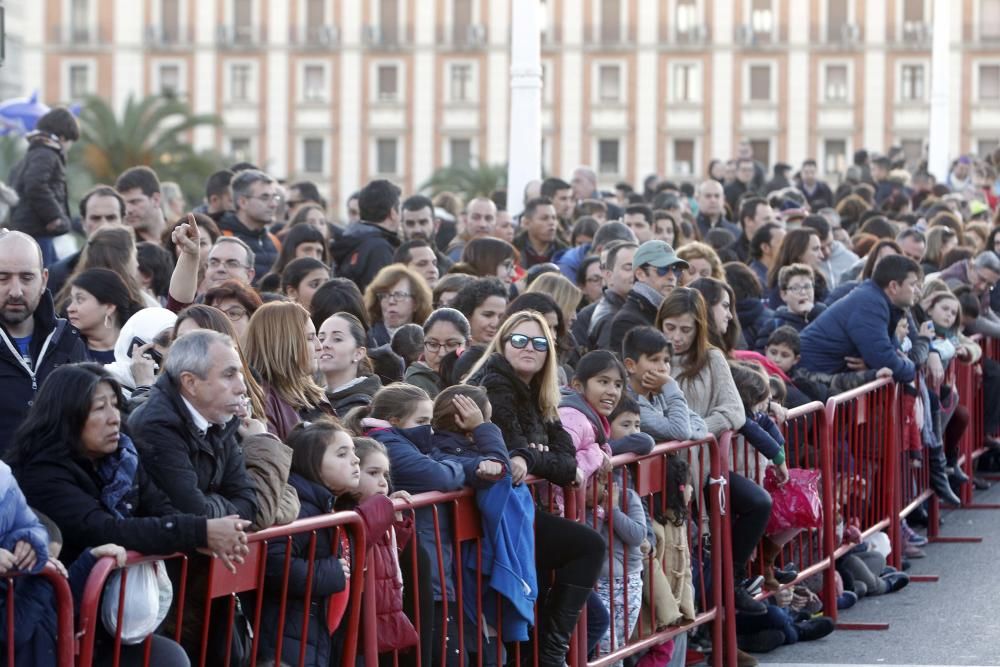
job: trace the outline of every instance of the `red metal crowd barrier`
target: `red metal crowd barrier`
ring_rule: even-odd
[[[342,530],[350,539],[350,576],[348,586],[339,599],[343,602],[361,600],[365,569],[365,530],[361,517],[353,512],[339,512],[300,520],[291,524],[248,534],[249,553],[234,574],[224,567],[221,560],[195,555],[176,554],[165,556],[144,555],[131,552],[122,573],[117,630],[112,640],[112,666],[117,667],[123,647],[121,640],[121,615],[127,593],[128,571],[137,565],[161,560],[167,563],[175,589],[171,612],[160,632],[183,645],[191,658],[192,665],[230,664],[237,622],[247,624],[249,631],[241,635],[250,641],[251,666],[262,660],[273,660],[275,664],[304,665],[308,625],[303,628],[299,654],[291,656],[282,653],[282,637],[285,630],[286,612],[300,605],[305,617],[309,617],[313,601],[313,583],[317,566],[316,545],[321,536],[329,535],[330,545],[340,545]],[[77,667],[91,667],[99,657],[95,653],[95,639],[102,630],[98,627],[102,596],[109,577],[116,568],[113,559],[104,558],[92,570],[81,600],[78,627],[79,649]],[[343,664],[354,664],[359,650],[360,604],[344,604],[345,611],[338,632],[344,632]],[[275,631],[276,642],[275,655],[258,654],[261,631]],[[278,604],[277,628],[261,627],[264,604]],[[292,558],[292,539],[307,537],[306,554]],[[372,667],[378,663],[373,644],[364,646],[366,665]],[[302,594],[289,592],[292,578],[304,585]],[[210,640],[224,647],[223,653],[211,654]],[[145,640],[145,664],[149,663],[150,637]],[[283,549],[284,555],[275,555],[275,546]]]
[[[0,629],[3,633],[3,658],[6,664],[12,666],[18,663],[18,633],[43,627],[40,618],[18,618],[17,595],[22,594],[31,597],[26,609],[39,609],[37,599],[46,593],[37,589],[43,583],[51,590],[55,616],[57,636],[52,638],[56,663],[61,667],[72,667],[74,658],[73,621],[73,599],[67,579],[52,564],[47,563],[38,575],[10,573],[0,577],[0,600],[6,619],[6,627]],[[26,645],[30,646],[34,643],[27,640]]]

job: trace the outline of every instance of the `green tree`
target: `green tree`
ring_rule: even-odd
[[[223,164],[222,157],[211,151],[197,152],[190,143],[189,133],[197,127],[221,125],[220,117],[209,114],[194,114],[186,103],[172,96],[155,95],[139,99],[129,96],[119,117],[102,98],[91,97],[86,100],[80,115],[81,139],[72,150],[69,163],[81,167],[89,176],[92,183],[113,184],[118,175],[130,167],[145,165],[156,171],[161,181],[176,181],[190,204],[201,200],[206,179]]]
[[[444,191],[452,192],[459,195],[466,201],[478,196],[488,196],[495,190],[506,187],[507,164],[481,164],[472,166],[468,165],[443,167],[435,171],[429,179],[421,186],[420,190],[429,190],[433,197]]]

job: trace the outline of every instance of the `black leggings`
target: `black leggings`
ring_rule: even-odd
[[[771,513],[771,497],[761,486],[735,473],[729,473],[732,550],[734,570],[739,576],[744,576],[747,564],[763,535]]]
[[[555,573],[554,583],[593,588],[599,578],[607,551],[607,546],[603,537],[588,526],[538,510],[535,515],[536,561],[540,589],[548,588],[549,581],[547,575]]]

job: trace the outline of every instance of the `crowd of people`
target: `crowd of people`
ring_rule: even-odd
[[[260,659],[319,665],[336,664],[344,640],[340,622],[354,551],[373,548],[380,652],[401,649],[429,664],[462,665],[470,656],[457,653],[459,616],[476,632],[476,599],[457,594],[455,561],[448,513],[394,511],[420,493],[474,488],[486,535],[510,535],[509,543],[488,543],[498,564],[489,581],[506,604],[481,606],[491,629],[501,620],[507,661],[538,623],[537,662],[563,666],[578,616],[586,608],[588,650],[608,652],[637,634],[640,609],[652,606],[657,629],[693,619],[701,600],[694,595],[687,535],[709,475],[696,457],[671,456],[661,513],[651,515],[610,457],[652,451],[653,443],[741,433],[783,483],[801,462],[787,458],[779,427],[788,409],[888,376],[905,387],[904,439],[913,461],[928,466],[933,490],[946,502],[959,505],[958,486],[975,483],[956,466],[958,444],[973,417],[957,402],[949,366],[980,361],[983,352],[971,335],[1000,336],[995,285],[1000,278],[999,155],[959,158],[941,183],[921,168],[908,172],[899,148],[872,157],[861,150],[836,188],[818,179],[816,161],[776,166],[771,180],[744,143],[733,160],[712,162],[704,181],[678,183],[655,176],[603,192],[592,169],[530,183],[524,193],[497,192],[463,201],[453,193],[404,195],[391,181],[373,180],[350,196],[340,217],[310,181],[283,183],[251,164],[236,164],[209,177],[203,202],[190,212],[168,207],[155,171],[139,165],[86,193],[71,211],[65,180],[66,149],[80,134],[75,120],[64,108],[43,116],[9,182],[20,197],[0,238],[0,456],[0,574],[35,571],[60,558],[76,591],[97,559],[134,550],[149,554],[190,552],[193,572],[214,557],[236,570],[248,552],[247,533],[346,508],[364,517],[370,544],[303,535],[270,546],[259,639]],[[756,481],[732,472],[728,481],[740,646],[755,652],[832,632],[807,587],[781,588],[796,572],[770,565],[789,535],[765,535],[772,498]],[[52,594],[40,585],[18,587],[16,653],[30,664],[52,664]],[[859,545],[837,565],[846,590],[838,603],[902,588],[907,576],[887,567],[877,539]],[[186,617],[180,646],[158,634],[151,646],[155,664],[182,665],[199,650],[203,622],[219,637],[220,616]],[[997,363],[983,359],[986,433],[1000,426]],[[686,664],[689,638],[684,633],[640,657],[649,666]],[[762,543],[767,564],[764,586],[781,592],[761,603],[747,565]],[[586,522],[567,517],[562,487],[586,488]],[[907,558],[921,558],[923,537],[904,524]],[[525,482],[529,475],[552,482],[552,490],[534,497]],[[125,662],[142,660],[141,647],[122,647]],[[220,657],[233,648],[213,639],[207,649]],[[516,219],[506,209],[511,196],[524,197]],[[102,629],[97,650],[109,652],[113,637]],[[649,586],[664,575],[670,579],[650,601]],[[424,631],[414,631],[416,596]],[[58,253],[75,236],[80,250]],[[757,664],[741,651],[740,665]]]

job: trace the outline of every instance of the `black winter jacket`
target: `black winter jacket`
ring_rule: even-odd
[[[492,421],[500,427],[510,455],[523,457],[527,464],[528,473],[540,476],[558,485],[567,485],[575,479],[576,471],[575,447],[568,433],[564,430],[558,417],[553,420],[544,420],[539,407],[539,391],[535,382],[530,386],[522,381],[502,354],[494,353],[467,383],[480,386],[486,390],[493,409]],[[544,453],[527,446],[532,443],[546,445],[550,449]]]
[[[235,212],[227,211],[217,219],[217,224],[223,235],[238,238],[247,244],[255,255],[255,282],[268,273],[274,264],[279,254],[280,244],[274,236],[266,229],[252,230],[245,226],[238,218]]]
[[[34,314],[35,326],[30,348],[33,363],[31,369],[23,360],[7,329],[0,323],[0,391],[4,399],[0,402],[0,457],[6,452],[15,431],[24,419],[39,387],[54,369],[64,364],[82,362],[87,359],[86,347],[79,334],[67,321],[56,316],[51,293],[46,290],[43,294]]]
[[[657,307],[645,298],[641,296],[633,289],[627,295],[624,304],[614,317],[609,326],[602,331],[599,343],[599,349],[608,350],[618,355],[622,354],[620,346],[626,334],[631,330],[637,327],[654,325],[656,317]]]
[[[400,243],[398,235],[373,223],[357,222],[348,226],[338,243],[332,250],[332,254],[338,276],[352,280],[363,293],[380,269],[392,263],[394,254]]]
[[[799,332],[803,331],[808,324],[820,316],[828,307],[823,303],[815,303],[811,311],[805,316],[791,312],[787,306],[782,306],[773,312],[773,317],[758,329],[756,340],[753,344],[753,349],[763,353],[767,345],[767,340],[776,329],[782,326],[790,326]]]
[[[11,212],[10,228],[35,236],[54,236],[70,230],[70,218],[65,170],[65,155],[49,140],[40,136],[31,140],[26,154],[12,169],[8,178],[9,184],[17,193],[20,201]],[[56,220],[63,220],[64,229],[55,233],[46,230],[46,225]]]
[[[253,521],[257,513],[256,488],[246,470],[242,449],[237,440],[238,418],[233,418],[224,426],[212,425],[204,436],[196,428],[175,384],[163,373],[152,388],[148,399],[133,412],[129,419],[130,432],[152,478],[181,512],[216,518],[237,514],[244,519]]]
[[[378,375],[373,374],[367,376],[361,381],[345,389],[334,391],[327,389],[326,394],[327,399],[339,418],[343,419],[352,408],[370,405],[372,398],[377,391],[383,387]]]
[[[131,507],[132,517],[117,518],[101,502],[102,483],[91,461],[72,453],[65,443],[40,444],[40,449],[27,451],[25,457],[15,463],[16,477],[31,506],[49,516],[61,529],[64,541],[62,560],[71,562],[87,549],[112,542],[146,554],[164,554],[178,551],[189,552],[206,545],[206,521],[204,517],[180,513],[149,476],[140,461],[132,487],[124,499]]]
[[[737,301],[736,306],[737,316],[745,344],[747,349],[754,349],[761,330],[774,316],[774,311],[767,307],[760,298],[751,297]]]

